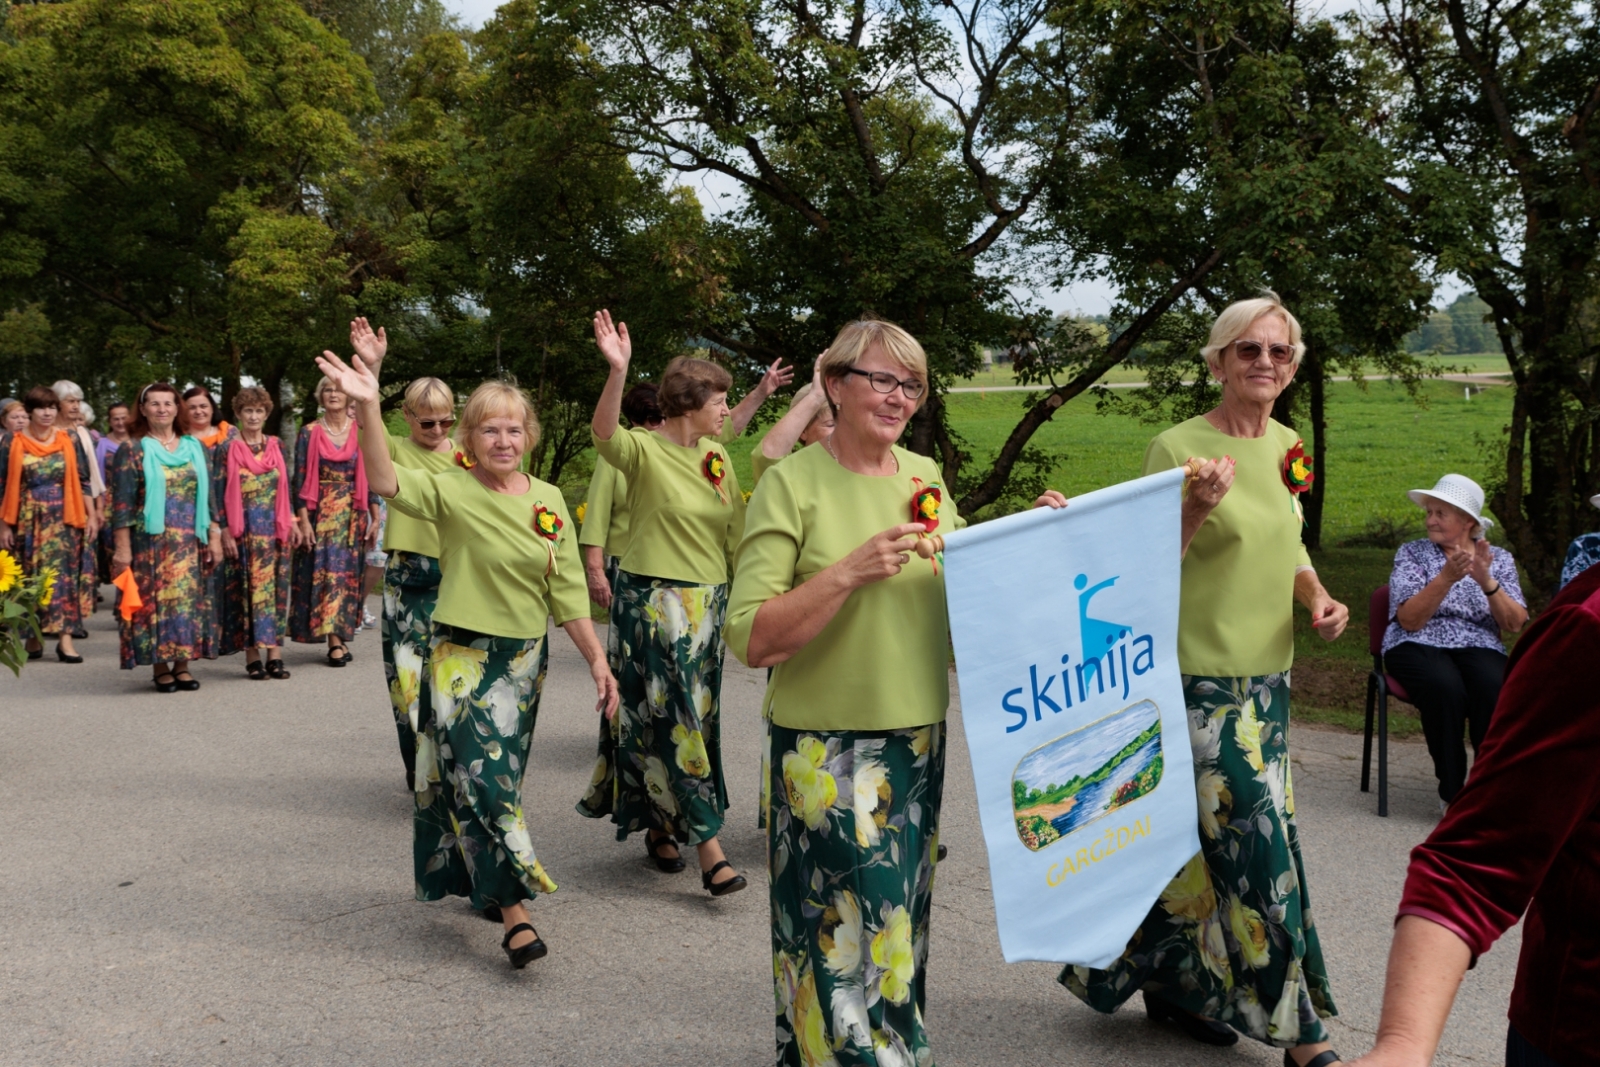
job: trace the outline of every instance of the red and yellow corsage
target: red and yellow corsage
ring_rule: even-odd
[[[1291,495],[1291,503],[1295,515],[1303,524],[1305,520],[1303,509],[1300,500],[1300,495],[1308,491],[1315,479],[1314,460],[1305,454],[1302,440],[1297,440],[1293,447],[1289,449],[1284,458],[1281,470],[1283,480]]]
[[[923,537],[934,532],[939,527],[939,513],[942,502],[942,490],[937,484],[924,484],[920,479],[912,478],[914,489],[910,504],[910,521],[922,526],[924,532],[918,536]],[[937,560],[934,556],[930,561],[937,574]]]
[[[556,545],[564,525],[563,521],[558,513],[545,507],[541,502],[536,502],[533,508],[533,529],[545,541],[548,553],[547,576],[553,573],[559,574],[556,552]]]
[[[723,486],[726,475],[725,459],[716,449],[707,452],[704,458],[702,468],[704,475],[712,485],[722,503],[727,504],[729,501],[727,493]]]
[[[470,470],[476,465],[475,461],[471,459],[461,450],[457,450],[454,454],[454,461],[457,466],[466,470]]]

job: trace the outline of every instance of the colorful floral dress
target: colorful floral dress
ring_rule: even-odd
[[[97,533],[96,539],[84,538],[80,552],[78,592],[80,600],[80,632],[83,621],[94,615],[99,582],[99,565],[98,542],[101,536]],[[81,428],[71,433],[80,446],[78,462],[82,471],[85,455],[92,462],[96,462],[95,437],[90,431]],[[104,508],[109,502],[109,496],[103,496],[95,499]],[[96,468],[96,477],[103,482],[103,473]],[[83,439],[87,437],[90,443],[84,446]]]
[[[24,575],[31,576],[51,568],[57,573],[48,605],[43,606],[39,619],[42,631],[48,635],[72,632],[82,626],[84,607],[82,560],[84,555],[85,529],[68,525],[65,519],[66,457],[61,451],[40,457],[24,452],[22,463],[21,500],[13,550]],[[74,434],[73,440],[82,490],[87,506],[89,493],[88,459]],[[10,455],[11,435],[0,435],[0,459]],[[88,602],[92,613],[92,588]]]
[[[113,528],[129,528],[133,573],[144,605],[125,621],[118,612],[122,669],[175,660],[211,659],[216,657],[216,618],[204,578],[200,543],[196,535],[196,506],[199,477],[209,477],[209,471],[196,472],[191,466],[161,467],[165,480],[165,532],[154,535],[144,533],[145,481],[141,443],[137,439],[121,446],[109,462]]]
[[[717,836],[729,801],[721,761],[719,699],[723,654],[720,634],[726,610],[727,585],[701,586],[640,577],[620,570],[613,588],[610,637],[615,644],[621,702],[614,720],[601,726],[600,749],[589,789],[577,808],[590,818],[612,817],[618,840],[647,829],[667,830],[680,840],[694,845]]]
[[[361,624],[363,613],[362,580],[365,566],[363,542],[369,517],[365,505],[358,505],[355,495],[357,457],[342,461],[324,459],[320,465],[320,483],[316,505],[307,509],[315,539],[313,545],[293,551],[290,635],[293,642],[318,643],[333,635],[348,642]],[[297,510],[304,503],[302,496],[311,428],[305,426],[298,435],[295,451],[294,503]],[[350,433],[358,432],[352,423]]]
[[[280,490],[279,472],[273,469],[258,475],[241,466],[239,474],[244,527],[242,536],[235,538],[239,557],[216,566],[219,625],[219,654],[226,655],[258,647],[280,647],[288,641],[291,547],[277,538],[276,521],[277,494]],[[211,500],[217,502],[218,520],[225,522],[227,459],[233,431],[210,451],[215,480]],[[265,438],[260,445],[248,445],[259,459],[266,446]]]

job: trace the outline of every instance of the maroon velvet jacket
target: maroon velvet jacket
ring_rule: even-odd
[[[1600,565],[1571,581],[1516,646],[1490,727],[1466,785],[1430,837],[1413,851],[1399,914],[1419,915],[1452,930],[1479,956],[1527,910],[1522,949],[1508,1017],[1517,1030],[1542,1053],[1569,1067],[1591,1062],[1600,1052]]]

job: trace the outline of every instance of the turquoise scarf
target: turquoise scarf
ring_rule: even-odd
[[[208,540],[210,522],[207,466],[204,448],[191,436],[181,436],[176,452],[171,452],[152,438],[147,436],[142,439],[143,459],[143,474],[145,483],[144,530],[149,536],[165,533],[166,483],[164,469],[191,465],[196,472],[197,484],[195,511],[195,529],[197,538],[203,542]]]

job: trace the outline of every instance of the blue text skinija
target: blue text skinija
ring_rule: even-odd
[[[1030,720],[1028,707],[1014,700],[1028,693],[1031,697],[1032,722],[1042,721],[1042,712],[1046,708],[1055,713],[1082,703],[1109,691],[1115,696],[1120,686],[1122,699],[1128,697],[1131,675],[1143,675],[1154,668],[1153,639],[1150,635],[1134,635],[1128,626],[1089,617],[1090,600],[1099,592],[1112,586],[1118,575],[1088,587],[1088,575],[1078,574],[1073,583],[1079,594],[1081,662],[1072,666],[1070,653],[1062,655],[1060,661],[1062,668],[1058,676],[1053,666],[1046,668],[1042,681],[1039,665],[1029,665],[1029,686],[1011,689],[1001,698],[1002,709],[1016,720],[1005,727],[1007,734],[1021,730]],[[1057,677],[1062,683],[1059,700],[1052,693]],[[1129,645],[1134,649],[1131,665],[1129,661]]]

